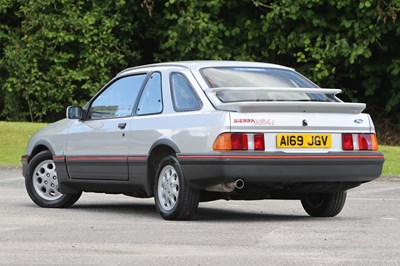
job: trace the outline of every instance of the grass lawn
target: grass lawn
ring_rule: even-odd
[[[15,122],[0,122],[0,166],[18,166],[21,164],[19,162],[21,155],[25,154],[25,150],[27,143],[29,139],[35,132],[44,127],[47,124],[41,123]]]
[[[47,124],[41,123],[15,122],[0,122],[0,166],[20,166],[19,159],[25,152],[26,145],[29,138],[38,130],[44,127]],[[400,176],[400,146],[379,146],[380,150],[385,156],[385,161],[383,169],[383,175],[388,176]]]
[[[381,145],[380,147],[379,145],[379,150],[384,154],[385,158],[385,162],[383,166],[383,174],[381,175],[390,176],[400,176],[400,147],[398,146],[385,146]]]

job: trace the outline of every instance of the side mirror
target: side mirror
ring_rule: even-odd
[[[79,119],[79,120],[83,119],[83,109],[79,106],[68,106],[66,112],[66,117],[69,119]]]

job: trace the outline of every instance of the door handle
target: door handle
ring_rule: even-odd
[[[126,123],[119,123],[118,126],[119,129],[124,129],[126,127]]]

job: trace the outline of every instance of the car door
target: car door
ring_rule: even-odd
[[[122,77],[114,81],[104,89],[90,102],[86,117],[83,121],[77,120],[70,129],[67,136],[66,151],[66,162],[70,178],[75,179],[118,180],[128,180],[128,169],[129,129],[131,125],[133,111],[137,97],[146,78],[147,74],[140,74]]]

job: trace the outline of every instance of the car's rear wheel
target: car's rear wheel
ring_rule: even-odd
[[[189,187],[185,178],[184,177],[183,172],[177,159],[173,156],[167,156],[162,159],[158,165],[154,186],[154,196],[157,209],[162,217],[167,220],[187,220],[193,217],[197,210],[199,202],[199,191],[196,190]]]
[[[42,151],[34,156],[29,163],[28,174],[25,180],[25,184],[28,194],[32,200],[34,202],[39,206],[44,207],[55,208],[68,207],[74,204],[78,200],[82,193],[74,194],[63,194],[59,191],[58,178],[56,170],[56,167],[52,158],[52,154],[48,151]]]
[[[337,191],[339,192],[324,193],[308,195],[301,199],[301,202],[304,209],[310,216],[319,217],[333,217],[339,214],[343,208],[346,200],[346,196],[347,192],[345,191]]]

